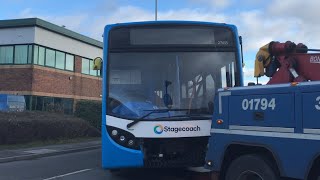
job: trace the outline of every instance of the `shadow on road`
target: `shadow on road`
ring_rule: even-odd
[[[193,172],[183,169],[151,169],[143,168],[141,169],[127,169],[115,171],[112,171],[113,176],[116,176],[124,180],[209,180],[209,174],[202,174]]]

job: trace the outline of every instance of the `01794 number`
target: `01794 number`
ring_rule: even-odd
[[[267,110],[268,108],[272,110],[274,110],[276,107],[276,102],[275,98],[273,98],[269,100],[265,98],[258,98],[256,99],[243,99],[242,104],[242,109],[245,110]]]

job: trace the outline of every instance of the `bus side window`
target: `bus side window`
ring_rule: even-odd
[[[226,66],[225,66],[221,68],[221,87],[223,88],[227,87],[227,77]]]
[[[187,92],[186,85],[184,82],[181,87],[181,93],[182,91],[181,95],[183,99],[187,98]]]
[[[213,114],[213,102],[215,95],[216,89],[214,80],[211,74],[209,74],[206,78],[206,98],[208,101],[208,112],[211,114]]]
[[[221,86],[222,88],[227,87],[234,87],[235,85],[235,70],[234,63],[230,64],[226,65],[228,66],[223,66],[221,69]]]

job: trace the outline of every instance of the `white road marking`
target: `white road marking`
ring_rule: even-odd
[[[82,170],[76,171],[69,173],[65,174],[52,177],[44,179],[42,180],[48,180],[55,179],[67,176],[79,173],[91,170],[93,169],[84,169]]]
[[[49,149],[33,149],[35,150],[23,151],[25,152],[35,154],[44,154],[53,152],[57,152],[57,150]]]

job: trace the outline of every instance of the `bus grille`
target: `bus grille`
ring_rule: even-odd
[[[143,149],[145,156],[144,163],[145,167],[155,168],[190,167],[194,167],[203,166],[205,163],[205,157],[208,140],[208,138],[202,138],[186,138],[164,139],[145,139],[143,142]]]

